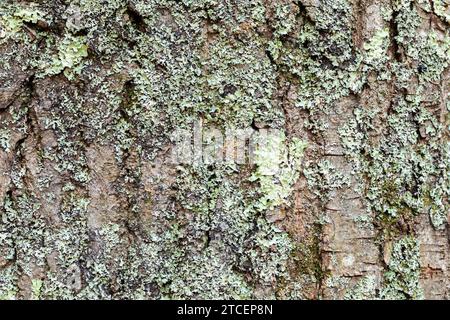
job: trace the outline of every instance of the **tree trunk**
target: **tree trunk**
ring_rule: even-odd
[[[449,163],[449,98],[450,8],[447,0],[197,0],[87,0],[23,1],[3,0],[0,9],[0,299],[160,299],[164,298],[367,299],[447,299],[450,295],[450,254],[448,229]]]

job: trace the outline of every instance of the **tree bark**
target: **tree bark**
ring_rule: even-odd
[[[0,299],[160,299],[164,298],[239,299],[447,299],[450,294],[450,255],[448,227],[449,165],[449,98],[450,8],[447,0],[250,0],[147,0],[5,1],[0,6]],[[208,161],[204,150],[217,144],[220,157],[238,145],[227,133],[250,130],[261,144],[243,161]],[[188,146],[180,154],[196,156],[192,161],[173,161],[178,141],[174,133],[182,131],[188,134]],[[264,136],[264,132],[278,132],[277,138]],[[211,131],[218,133],[215,139],[206,138]]]

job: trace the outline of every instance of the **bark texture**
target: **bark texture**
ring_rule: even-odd
[[[449,97],[450,9],[448,0],[81,0],[25,1],[0,0],[0,299],[160,299],[164,298],[369,299],[446,299],[450,297],[449,187]],[[283,132],[281,138],[264,142],[269,150],[278,150],[284,157],[275,164],[269,154],[259,154],[253,164],[219,163],[174,164],[170,159],[175,143],[172,133],[180,128],[190,130],[198,123],[223,130],[252,128],[256,132],[271,128]],[[281,169],[275,174],[270,173],[273,165]]]

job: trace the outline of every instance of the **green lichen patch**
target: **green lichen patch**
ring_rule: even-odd
[[[0,148],[4,149],[2,150],[8,152],[10,149],[10,134],[9,130],[3,129],[1,129],[0,132]]]
[[[419,299],[423,298],[423,293],[419,283],[420,272],[419,247],[419,243],[415,238],[408,236],[395,241],[392,246],[392,250],[387,265],[388,269],[384,275],[384,286],[379,296],[384,299]]]
[[[364,59],[365,63],[369,64],[377,68],[380,68],[380,66],[388,61],[387,50],[390,44],[389,29],[385,27],[384,29],[377,31],[371,39],[363,45],[365,52],[365,57]]]
[[[0,5],[0,41],[2,42],[6,39],[12,38],[16,40],[23,39],[20,34],[25,23],[31,23],[35,24],[39,21],[45,21],[46,13],[39,9],[37,3],[31,3],[27,5],[10,5],[5,2]]]
[[[251,176],[250,181],[257,181],[259,184],[259,191],[263,194],[255,205],[259,211],[272,210],[284,204],[288,204],[287,200],[292,191],[295,183],[299,176],[301,160],[303,153],[308,144],[295,137],[289,145],[283,132],[277,132],[273,134],[270,133],[259,138],[259,144],[254,154],[255,158],[256,170]]]
[[[361,278],[356,285],[346,292],[344,298],[348,300],[366,300],[375,299],[377,295],[376,294],[377,283],[375,275],[366,275]]]
[[[69,35],[64,37],[58,45],[58,51],[57,55],[53,56],[50,63],[47,65],[42,65],[43,72],[40,76],[56,75],[64,71],[64,75],[69,79],[74,79],[74,75],[80,73],[83,67],[82,61],[88,56],[88,47],[86,43],[86,38],[82,36],[77,37],[69,36]]]

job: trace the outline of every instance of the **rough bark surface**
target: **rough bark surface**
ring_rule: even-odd
[[[164,298],[369,299],[446,299],[450,297],[449,192],[449,100],[450,8],[448,0],[81,0],[26,1],[0,0],[0,299],[160,299]],[[284,135],[265,144],[287,156],[274,164],[267,154],[258,156],[253,163],[174,163],[171,159],[176,143],[172,134],[178,129],[192,130],[197,124],[222,131],[251,128],[256,133],[275,128]],[[275,175],[268,173],[275,164],[281,170]]]

